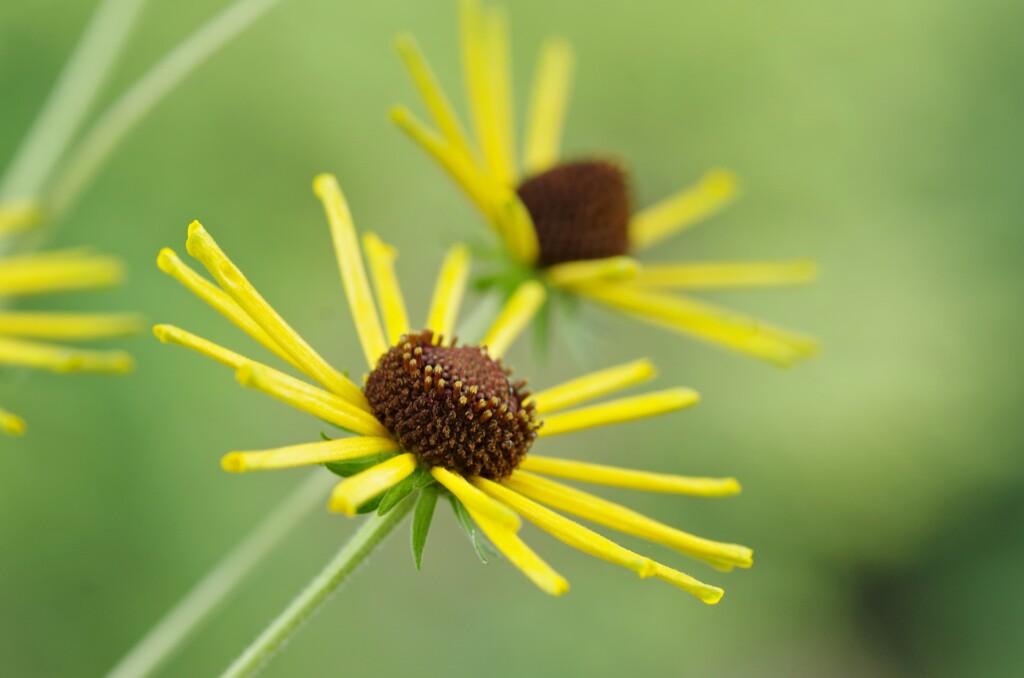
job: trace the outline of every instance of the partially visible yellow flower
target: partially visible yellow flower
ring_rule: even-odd
[[[507,19],[500,8],[482,8],[476,0],[463,0],[461,7],[461,46],[464,78],[473,135],[466,132],[413,38],[400,36],[397,48],[437,128],[432,131],[402,106],[392,110],[393,120],[447,171],[496,230],[514,261],[529,267],[546,283],[598,302],[630,316],[784,366],[815,353],[819,344],[812,339],[674,292],[801,284],[816,278],[817,266],[811,261],[756,262],[639,263],[632,257],[691,227],[721,210],[737,193],[737,180],[730,171],[710,171],[696,184],[635,213],[631,209],[626,174],[617,164],[603,160],[559,161],[559,148],[574,60],[571,46],[562,39],[549,39],[542,47],[529,103],[522,162],[516,160]]]
[[[7,310],[8,303],[15,298],[69,291],[97,289],[118,283],[123,278],[123,265],[116,259],[79,249],[0,256],[0,366],[24,367],[61,373],[78,372],[126,373],[133,368],[132,356],[122,351],[105,351],[87,350],[51,343],[51,341],[82,341],[111,338],[138,332],[140,320],[131,315],[21,311]],[[38,210],[31,205],[18,205],[0,210],[0,235],[30,227],[38,218]],[[20,417],[0,408],[0,432],[16,435],[24,433],[26,426]]]
[[[460,345],[452,335],[471,265],[466,248],[454,246],[443,263],[423,331],[413,331],[395,272],[395,251],[370,232],[362,237],[367,272],[349,209],[334,177],[322,174],[313,184],[329,220],[345,292],[369,372],[357,383],[328,363],[268,304],[197,221],[188,228],[187,252],[204,265],[214,281],[199,275],[168,248],[159,253],[158,266],[306,378],[297,378],[167,324],[154,328],[159,340],[190,348],[233,369],[241,385],[254,388],[351,433],[347,436],[267,450],[231,452],[221,459],[226,471],[241,472],[321,464],[346,477],[333,489],[328,508],[350,515],[371,509],[384,513],[419,490],[412,537],[418,563],[438,495],[446,495],[472,537],[479,529],[506,558],[547,594],[561,595],[569,584],[517,536],[522,517],[575,548],[647,576],[670,582],[709,604],[721,599],[722,590],[624,548],[556,512],[561,511],[616,530],[660,543],[724,570],[752,565],[750,548],[695,537],[552,478],[651,491],[700,496],[729,496],[741,490],[735,479],[694,478],[613,468],[594,464],[527,455],[536,439],[653,416],[693,405],[699,398],[691,389],[678,388],[576,407],[653,378],[653,365],[643,360],[612,368],[531,395],[500,359],[544,302],[544,287],[532,280],[517,288],[480,345]]]

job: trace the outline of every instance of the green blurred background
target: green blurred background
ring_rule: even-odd
[[[796,370],[782,371],[594,311],[588,314],[603,365],[648,354],[661,365],[660,385],[693,385],[705,396],[699,408],[648,422],[544,442],[546,452],[671,472],[738,475],[746,492],[728,502],[610,493],[685,530],[754,546],[755,568],[727,575],[648,549],[728,592],[716,608],[568,549],[527,527],[529,540],[573,582],[569,596],[550,600],[503,562],[481,565],[445,510],[438,513],[422,572],[414,570],[404,528],[273,663],[265,675],[844,675],[1017,676],[1024,670],[1024,466],[1021,462],[1021,190],[1024,5],[1010,0],[695,2],[636,0],[628,3],[522,0],[511,6],[516,94],[523,103],[539,40],[551,32],[572,38],[579,59],[565,142],[567,156],[611,153],[629,162],[639,203],[654,201],[713,166],[731,166],[745,178],[745,197],[728,212],[662,248],[663,259],[816,257],[825,273],[813,288],[721,294],[717,300],[822,337],[824,354]],[[359,370],[357,347],[311,178],[325,169],[338,174],[361,229],[378,231],[405,252],[399,263],[411,310],[424,314],[434,273],[447,244],[481,231],[479,219],[448,181],[385,118],[389,104],[419,104],[390,42],[400,29],[414,30],[450,93],[459,86],[455,2],[289,0],[199,70],[131,134],[53,239],[60,245],[92,244],[129,261],[132,279],[118,291],[49,299],[33,306],[137,310],[247,351],[248,341],[154,267],[160,246],[183,250],[186,224],[198,217],[282,313],[335,364]],[[301,471],[229,477],[217,467],[221,453],[315,439],[319,423],[237,385],[228,370],[145,335],[130,343],[140,366],[128,379],[5,374],[0,398],[29,421],[30,436],[0,442],[0,672],[11,677],[100,675],[305,474]],[[356,524],[317,509],[171,664],[166,675],[211,675],[223,668],[344,541]],[[0,160],[11,157],[92,10],[91,0],[0,3]],[[181,0],[148,6],[103,97],[107,101],[226,1]],[[572,375],[578,367],[563,349],[542,361],[521,341],[510,360],[538,386]]]

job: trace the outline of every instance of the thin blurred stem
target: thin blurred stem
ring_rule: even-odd
[[[84,135],[54,180],[47,196],[48,207],[54,220],[59,219],[74,203],[124,136],[164,97],[200,65],[279,3],[282,0],[238,0],[181,43],[136,82],[110,106]]]
[[[222,674],[222,678],[241,678],[256,675],[266,663],[303,625],[310,617],[345,581],[412,509],[415,503],[415,497],[410,496],[383,516],[371,515],[338,553],[307,587]]]
[[[83,33],[61,72],[49,96],[12,159],[0,183],[0,201],[37,198],[40,191],[82,120],[91,107],[146,0],[102,0],[93,13]]]
[[[308,479],[298,487],[154,626],[122,659],[108,674],[108,678],[133,678],[150,675],[174,654],[184,640],[199,627],[230,595],[251,571],[314,507],[323,503],[325,494],[336,478],[318,468]]]

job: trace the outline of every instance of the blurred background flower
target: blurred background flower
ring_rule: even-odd
[[[603,364],[656,356],[665,382],[694,385],[704,402],[686,418],[626,426],[551,444],[553,455],[629,464],[743,478],[745,493],[728,504],[641,497],[636,507],[660,519],[755,546],[759,565],[732,582],[724,602],[712,610],[627,577],[609,577],[605,565],[563,549],[551,549],[552,566],[573,570],[573,593],[558,600],[532,595],[513,568],[478,565],[456,527],[437,522],[422,573],[409,577],[408,545],[397,539],[268,669],[266,676],[334,674],[500,675],[637,672],[706,675],[1016,675],[1024,663],[1021,643],[1024,488],[1018,408],[1022,229],[1017,160],[1024,152],[1024,69],[1018,33],[1024,7],[1004,0],[869,2],[592,3],[521,0],[514,7],[514,80],[518,101],[525,97],[537,45],[552,32],[571,38],[579,57],[565,153],[611,151],[629,158],[645,205],[716,164],[732,167],[744,178],[745,196],[713,224],[663,245],[665,259],[813,256],[826,272],[819,284],[784,295],[730,292],[729,306],[814,332],[825,346],[821,357],[787,374],[655,330],[643,331],[597,311],[588,319]],[[433,250],[433,256],[398,259],[411,308],[426,308],[433,265],[452,242],[479,229],[476,213],[386,119],[389,105],[409,99],[406,76],[390,42],[401,30],[414,30],[442,79],[459,78],[452,3],[399,0],[357,6],[322,0],[289,0],[191,77],[135,129],[61,227],[59,246],[93,245],[130,263],[131,284],[103,296],[103,306],[192,318],[196,333],[227,343],[235,336],[214,314],[193,315],[193,302],[151,265],[159,247],[201,217],[293,324],[332,361],[357,354],[318,206],[308,196],[309,177],[333,170],[359,208],[359,220],[406,252]],[[223,450],[288,443],[311,433],[308,420],[238,386],[202,361],[170,360],[154,339],[132,342],[139,369],[126,380],[65,381],[56,393],[43,379],[0,383],[0,397],[17,391],[20,413],[30,420],[54,408],[65,416],[28,437],[0,442],[0,651],[7,674],[100,675],[228,549],[238,535],[304,478],[281,473],[242,479],[217,471]],[[355,527],[318,510],[167,669],[168,675],[216,673],[284,605]],[[94,1],[42,0],[0,5],[0,157],[11,157],[93,8]],[[182,0],[148,5],[102,98],[118,91],[211,14],[211,2]],[[558,340],[546,365],[522,345],[509,354],[509,363],[554,382],[579,372]],[[219,411],[222,423],[196,427],[197,415]]]

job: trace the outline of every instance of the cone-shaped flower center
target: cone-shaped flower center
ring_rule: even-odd
[[[374,414],[395,437],[404,449],[414,453],[428,466],[439,466],[468,475],[479,475],[493,479],[506,477],[516,468],[536,438],[537,424],[533,404],[522,404],[529,393],[523,390],[524,382],[510,383],[509,370],[490,357],[483,347],[435,344],[433,333],[428,330],[421,333],[408,335],[385,353],[367,379],[365,394]]]
[[[540,245],[539,265],[544,267],[571,261],[598,259],[625,254],[628,249],[628,227],[630,212],[628,189],[625,174],[617,165],[603,161],[585,161],[560,165],[525,180],[516,190],[532,218]]]

